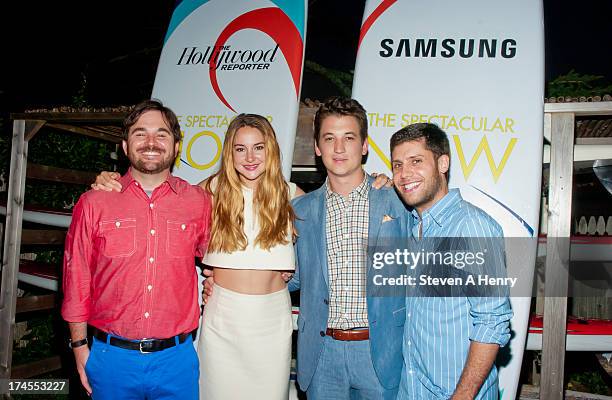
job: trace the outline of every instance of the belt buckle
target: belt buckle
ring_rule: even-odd
[[[142,339],[139,343],[139,350],[141,354],[145,354],[152,353],[152,351],[149,351],[143,350],[143,344],[152,347],[153,341],[155,339],[150,339],[144,338],[146,339]]]

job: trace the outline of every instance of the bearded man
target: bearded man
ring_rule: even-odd
[[[419,399],[498,399],[499,395],[497,370],[494,364],[499,348],[507,344],[510,338],[509,322],[513,315],[505,288],[467,287],[447,287],[446,289],[421,287],[406,298],[406,318],[403,349],[404,365],[397,400]],[[452,265],[435,266],[436,273],[449,276],[465,273],[469,275],[485,272],[498,276],[504,275],[505,271],[502,229],[492,217],[482,210],[463,199],[458,189],[448,189],[448,176],[450,165],[450,148],[447,136],[436,124],[419,123],[404,127],[394,134],[390,141],[394,185],[405,204],[411,208],[411,236],[418,241],[418,250],[435,242],[438,253],[444,250],[456,250],[454,246],[439,245],[445,243],[459,243],[463,253],[485,254],[483,264],[476,268],[468,268],[456,262]]]
[[[177,116],[159,101],[147,100],[137,105],[124,121],[123,149],[130,162],[131,168],[120,180],[122,191],[89,191],[82,195],[76,205],[66,240],[63,274],[64,301],[62,307],[62,317],[68,322],[76,365],[83,387],[95,399],[198,399],[199,360],[192,344],[192,336],[198,326],[199,314],[196,271],[194,257],[202,257],[206,251],[209,235],[211,204],[209,196],[200,188],[172,175],[170,170],[178,151],[181,134]]]

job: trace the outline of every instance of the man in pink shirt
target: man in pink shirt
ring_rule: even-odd
[[[72,221],[66,240],[63,280],[64,300],[61,314],[70,327],[71,343],[82,385],[96,399],[196,399],[198,391],[198,360],[192,344],[192,333],[197,329],[199,314],[196,271],[193,257],[203,257],[209,238],[211,204],[209,196],[200,188],[170,174],[170,170],[177,154],[181,135],[178,120],[173,112],[156,100],[148,100],[137,105],[124,122],[123,148],[130,161],[131,168],[120,180],[121,192],[89,191],[82,195],[74,209]],[[88,339],[88,326],[94,340]]]

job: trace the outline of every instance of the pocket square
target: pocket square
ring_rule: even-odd
[[[393,220],[396,219],[390,216],[385,214],[383,217],[382,222],[383,223],[385,223]]]

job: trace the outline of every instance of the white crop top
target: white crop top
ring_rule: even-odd
[[[235,269],[287,270],[295,270],[295,258],[292,240],[292,232],[290,231],[287,237],[288,243],[283,245],[279,244],[267,250],[261,249],[258,245],[254,245],[255,240],[259,231],[259,226],[258,219],[253,207],[253,190],[243,186],[244,208],[244,232],[247,239],[247,245],[245,250],[238,250],[230,253],[220,252],[211,252],[207,253],[203,260],[204,264],[216,267]],[[291,200],[295,197],[296,187],[294,183],[288,182],[290,195]]]

